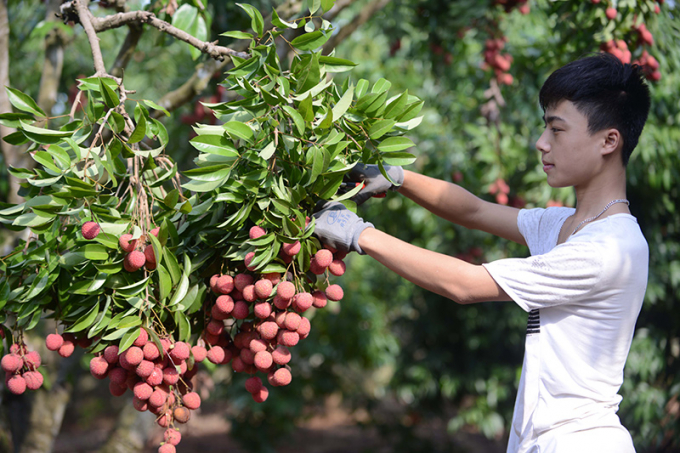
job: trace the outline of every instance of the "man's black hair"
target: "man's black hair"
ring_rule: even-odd
[[[562,67],[551,74],[542,87],[539,96],[539,102],[544,111],[555,106],[564,100],[571,101],[588,120],[588,129],[591,134],[609,128],[616,128],[620,133],[623,140],[622,155],[623,165],[627,165],[630,156],[637,144],[648,115],[650,104],[650,94],[641,69],[638,65],[623,64],[618,58],[606,53],[600,53],[576,60]]]

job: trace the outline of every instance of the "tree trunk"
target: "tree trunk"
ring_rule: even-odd
[[[139,453],[143,451],[149,439],[155,420],[155,416],[149,412],[139,412],[130,404],[125,404],[119,414],[116,427],[109,435],[108,440],[104,446],[99,451],[99,453]]]

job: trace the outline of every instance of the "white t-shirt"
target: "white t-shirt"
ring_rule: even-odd
[[[532,257],[520,259],[503,259],[484,265],[492,277],[519,306],[529,313],[525,353],[507,453],[622,453],[635,452],[631,438],[616,414],[622,397],[617,394],[623,380],[623,371],[646,289],[648,270],[648,247],[635,218],[628,214],[615,214],[586,224],[563,244],[556,245],[560,229],[566,218],[575,213],[573,208],[521,209],[518,218],[518,226],[530,249]]]

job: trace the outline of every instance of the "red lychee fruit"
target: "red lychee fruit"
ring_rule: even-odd
[[[275,339],[279,331],[279,327],[276,322],[270,321],[265,321],[259,326],[258,330],[262,338],[266,340],[270,340]]]
[[[209,361],[215,364],[220,364],[225,357],[225,352],[223,348],[219,346],[213,346],[207,353],[207,357]]]
[[[96,222],[92,221],[87,221],[82,225],[81,230],[83,237],[88,240],[94,239],[99,233],[101,229],[100,225]]]
[[[150,385],[145,382],[137,382],[133,388],[134,396],[140,400],[146,401],[150,398],[154,391]]]
[[[144,355],[142,349],[136,346],[132,346],[126,350],[123,354],[127,363],[135,367],[141,363],[144,358]]]
[[[274,286],[278,284],[280,282],[281,278],[281,274],[276,272],[272,273],[263,274],[263,278],[265,278],[271,281]]]
[[[190,392],[182,395],[182,402],[187,409],[195,410],[199,408],[201,404],[201,399],[198,393],[194,392]]]
[[[138,250],[134,250],[126,255],[124,259],[124,269],[129,272],[134,272],[138,270],[143,267],[146,261],[146,258],[144,253]]]
[[[153,406],[158,407],[162,406],[167,400],[168,394],[159,388],[157,387],[152,393],[148,399],[149,404]]]
[[[290,300],[295,294],[295,285],[291,282],[287,281],[283,281],[278,284],[276,291],[276,294],[282,298],[286,300]]]
[[[314,257],[310,260],[310,264],[309,271],[316,275],[321,275],[325,273],[326,267],[323,267],[319,265]]]
[[[285,386],[291,383],[292,379],[292,374],[287,368],[283,367],[276,370],[273,374],[272,380],[271,380],[274,385],[279,386]]]
[[[142,348],[145,346],[149,339],[149,337],[148,333],[145,329],[140,327],[139,331],[139,335],[135,341],[134,340],[133,345]]]
[[[154,362],[148,360],[144,360],[136,367],[136,374],[143,379],[147,379],[152,373],[155,368]]]
[[[303,292],[297,294],[293,299],[293,303],[292,305],[294,310],[298,312],[303,312],[309,309],[313,304],[313,298],[311,294],[307,292]]]
[[[341,260],[333,260],[329,266],[329,270],[331,274],[337,276],[341,276],[345,273],[346,269],[346,264]]]
[[[220,335],[224,330],[224,324],[222,320],[212,319],[206,326],[206,330],[209,334],[214,335]]]
[[[122,234],[119,239],[119,245],[124,252],[128,253],[132,252],[135,248],[137,243],[137,239],[132,239],[134,235],[130,234]]]
[[[263,228],[259,226],[254,226],[250,228],[249,232],[249,236],[251,240],[253,240],[265,235],[266,235],[266,230]]]
[[[243,299],[248,302],[254,302],[257,298],[257,296],[255,292],[255,286],[251,284],[243,288]]]
[[[20,395],[24,393],[27,387],[26,381],[22,375],[16,374],[9,378],[6,383],[7,387],[10,391],[12,393],[16,395]]]
[[[24,355],[23,360],[24,365],[30,369],[34,370],[41,365],[41,357],[37,351],[30,351]]]
[[[325,291],[325,294],[329,300],[335,301],[339,301],[343,298],[344,294],[342,287],[336,284],[333,284],[328,286]]]
[[[0,360],[0,365],[7,374],[11,374],[15,373],[20,370],[23,366],[23,361],[20,356],[10,353],[12,354],[7,354],[3,356],[1,362]]]
[[[255,293],[259,299],[263,300],[268,298],[271,294],[273,289],[273,285],[271,281],[263,278],[255,282]]]
[[[328,300],[324,292],[317,290],[312,293],[313,299],[313,306],[317,308],[324,308],[327,304],[327,300]]]
[[[57,351],[63,344],[64,340],[62,336],[58,334],[54,333],[55,334],[51,334],[47,335],[46,340],[46,346],[48,350],[53,351]]]
[[[268,348],[268,342],[260,338],[254,338],[249,342],[248,347],[253,353],[256,353],[262,351],[266,351]]]
[[[248,304],[244,301],[236,301],[234,308],[232,312],[232,316],[236,319],[244,319],[248,317],[249,313],[249,308]]]
[[[123,395],[127,390],[127,386],[118,384],[112,381],[110,382],[109,383],[109,390],[112,395],[118,397]]]
[[[273,359],[271,353],[267,351],[260,351],[255,354],[254,359],[254,364],[258,369],[263,371],[267,370],[271,367],[273,363]],[[244,350],[247,351],[249,350]]]
[[[272,312],[272,308],[269,302],[259,302],[254,305],[253,312],[256,317],[260,319],[265,319],[270,316]]]
[[[156,367],[155,366],[151,373],[146,379],[146,383],[152,386],[157,386],[162,384],[163,380],[163,372],[160,368]]]
[[[314,257],[315,260],[318,265],[323,268],[327,268],[333,260],[333,255],[331,251],[327,249],[318,250]]]
[[[172,422],[173,418],[172,411],[162,412],[159,407],[158,413],[160,413],[159,417],[157,418],[156,423],[163,428],[168,428]],[[170,444],[164,444],[159,447],[159,453],[176,453],[175,447]]]
[[[267,388],[263,386],[259,391],[251,394],[255,402],[260,403],[264,402],[268,398],[269,392]]]
[[[160,230],[160,228],[158,227],[154,227],[150,232],[150,234],[156,237],[158,237]]]
[[[149,409],[148,402],[145,400],[141,400],[135,396],[133,396],[132,404],[135,409],[140,412],[143,412]]]
[[[109,370],[108,376],[111,382],[120,385],[124,385],[127,380],[128,374],[127,370],[120,367],[116,367]]]
[[[178,382],[179,378],[179,374],[177,370],[174,366],[169,366],[163,369],[163,382],[168,385],[174,385]]]
[[[301,248],[301,244],[298,240],[293,243],[283,243],[281,249],[283,253],[289,256],[293,256],[300,252]]]
[[[288,312],[285,317],[284,322],[284,327],[289,330],[293,331],[297,330],[300,324],[301,318],[299,314],[292,312]]]
[[[119,356],[119,347],[116,345],[112,345],[108,346],[104,349],[103,356],[108,363],[111,364],[117,364],[119,359],[118,354]]]
[[[181,433],[177,430],[170,428],[171,429],[167,429],[164,433],[164,441],[168,444],[170,444],[176,446],[180,443],[181,439]]]
[[[216,279],[215,284],[214,292],[218,294],[228,294],[232,292],[234,288],[234,279],[229,275],[221,275]]]
[[[311,328],[311,324],[308,318],[302,317],[301,320],[300,324],[297,329],[296,332],[300,335],[300,339],[304,339],[309,335]]]
[[[31,390],[36,390],[42,386],[44,380],[43,376],[40,372],[36,371],[29,371],[22,374],[26,383],[27,388]]]
[[[250,252],[245,256],[244,261],[245,266],[248,270],[253,271],[256,269],[256,266],[250,266],[250,264],[253,260],[255,256],[255,252]]]
[[[157,264],[157,262],[154,250],[152,245],[147,245],[144,250],[144,254],[146,262],[145,263],[147,268],[152,270],[156,268]]]
[[[158,448],[158,453],[176,453],[176,446],[170,443],[166,443],[162,445]],[[169,425],[169,421],[166,425],[167,426]]]
[[[242,292],[245,287],[249,285],[253,284],[254,279],[252,275],[240,273],[234,277],[234,285],[237,290]]]
[[[282,297],[278,294],[276,294],[273,299],[272,302],[274,306],[280,310],[284,310],[290,306],[292,302],[292,297],[291,299],[287,299]]]
[[[292,347],[296,345],[299,341],[299,333],[283,329],[278,332],[277,337],[277,343],[283,345],[287,347]]]
[[[100,356],[96,356],[91,359],[89,365],[90,371],[93,376],[98,379],[102,379],[106,377],[109,368],[109,364],[104,357]]]
[[[259,377],[255,376],[252,376],[245,381],[245,388],[248,392],[252,394],[252,393],[259,392],[260,390],[263,386],[262,381]]]
[[[282,345],[278,345],[272,353],[272,358],[274,362],[278,365],[284,365],[290,362],[291,358],[291,354],[288,348]]]
[[[186,360],[190,357],[191,350],[189,345],[184,342],[179,341],[175,342],[173,348],[170,350],[169,355],[175,362]]]
[[[65,358],[70,357],[74,351],[75,350],[75,346],[74,342],[65,339],[61,347],[57,351],[59,355]]]
[[[614,20],[617,16],[617,9],[613,7],[608,7],[605,12],[606,16],[609,20]]]
[[[255,353],[253,353],[250,349],[246,348],[239,350],[239,358],[246,364],[250,365],[254,364],[254,359]]]
[[[151,342],[147,342],[143,348],[143,355],[145,360],[153,361],[160,357],[160,352],[158,348],[155,343]]]
[[[227,317],[231,313],[234,308],[234,301],[231,296],[227,295],[220,295],[215,302],[215,307],[217,307],[218,311]]]
[[[235,357],[232,362],[232,370],[237,373],[243,372],[246,370],[246,366],[247,366],[240,357]]]

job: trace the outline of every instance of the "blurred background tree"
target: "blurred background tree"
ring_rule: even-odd
[[[335,77],[365,78],[372,83],[384,76],[396,90],[408,90],[425,101],[423,124],[413,132],[418,159],[411,169],[458,184],[487,199],[518,207],[573,206],[574,196],[570,190],[553,190],[547,185],[534,144],[543,126],[537,92],[551,71],[589,52],[608,51],[625,61],[641,63],[647,72],[653,100],[651,114],[628,168],[630,205],[650,245],[650,279],[621,390],[624,397],[619,413],[640,452],[671,452],[680,450],[680,369],[680,318],[676,304],[680,293],[680,217],[677,213],[680,130],[680,108],[675,95],[680,90],[680,8],[676,1],[628,0],[609,1],[413,0],[339,0],[328,16],[338,30],[326,49],[360,64],[353,72]],[[252,451],[269,451],[330,394],[338,396],[349,411],[364,411],[363,423],[383,433],[397,451],[460,451],[456,433],[481,433],[503,447],[510,422],[524,346],[526,314],[513,304],[486,303],[466,308],[412,285],[363,256],[349,259],[347,272],[340,280],[346,295],[344,301],[316,314],[310,339],[297,350],[293,385],[278,390],[264,405],[256,405],[242,394],[242,380],[218,369],[206,377],[216,385],[210,398],[226,402],[234,436]],[[107,68],[116,65],[119,58],[130,58],[123,71],[127,86],[137,88],[139,97],[165,100],[173,116],[164,120],[175,146],[167,151],[187,169],[194,156],[187,143],[193,122],[211,122],[211,112],[200,104],[230,96],[217,85],[225,69],[203,55],[192,61],[190,47],[147,28],[126,55],[118,55],[126,40],[135,38],[135,30],[122,28],[99,34]],[[17,1],[3,2],[9,25],[0,24],[8,44],[8,78],[2,82],[43,100],[53,116],[68,114],[75,92],[75,78],[92,73],[91,53],[82,28],[53,19],[57,2]],[[527,249],[488,235],[448,224],[394,193],[368,203],[359,212],[381,229],[416,245],[478,263],[527,255]],[[91,3],[94,15],[112,14],[117,9],[150,9],[169,22],[185,3],[201,13],[185,19],[192,31],[210,42],[227,30],[250,29],[250,20],[240,8],[229,2],[126,1]],[[275,6],[284,18],[297,16],[307,2],[263,0],[250,2],[265,15]],[[0,165],[0,198],[11,202],[15,194],[5,169],[21,155],[3,143],[4,165]],[[448,436],[443,444],[422,433],[443,419]],[[71,369],[73,383],[79,374]]]

